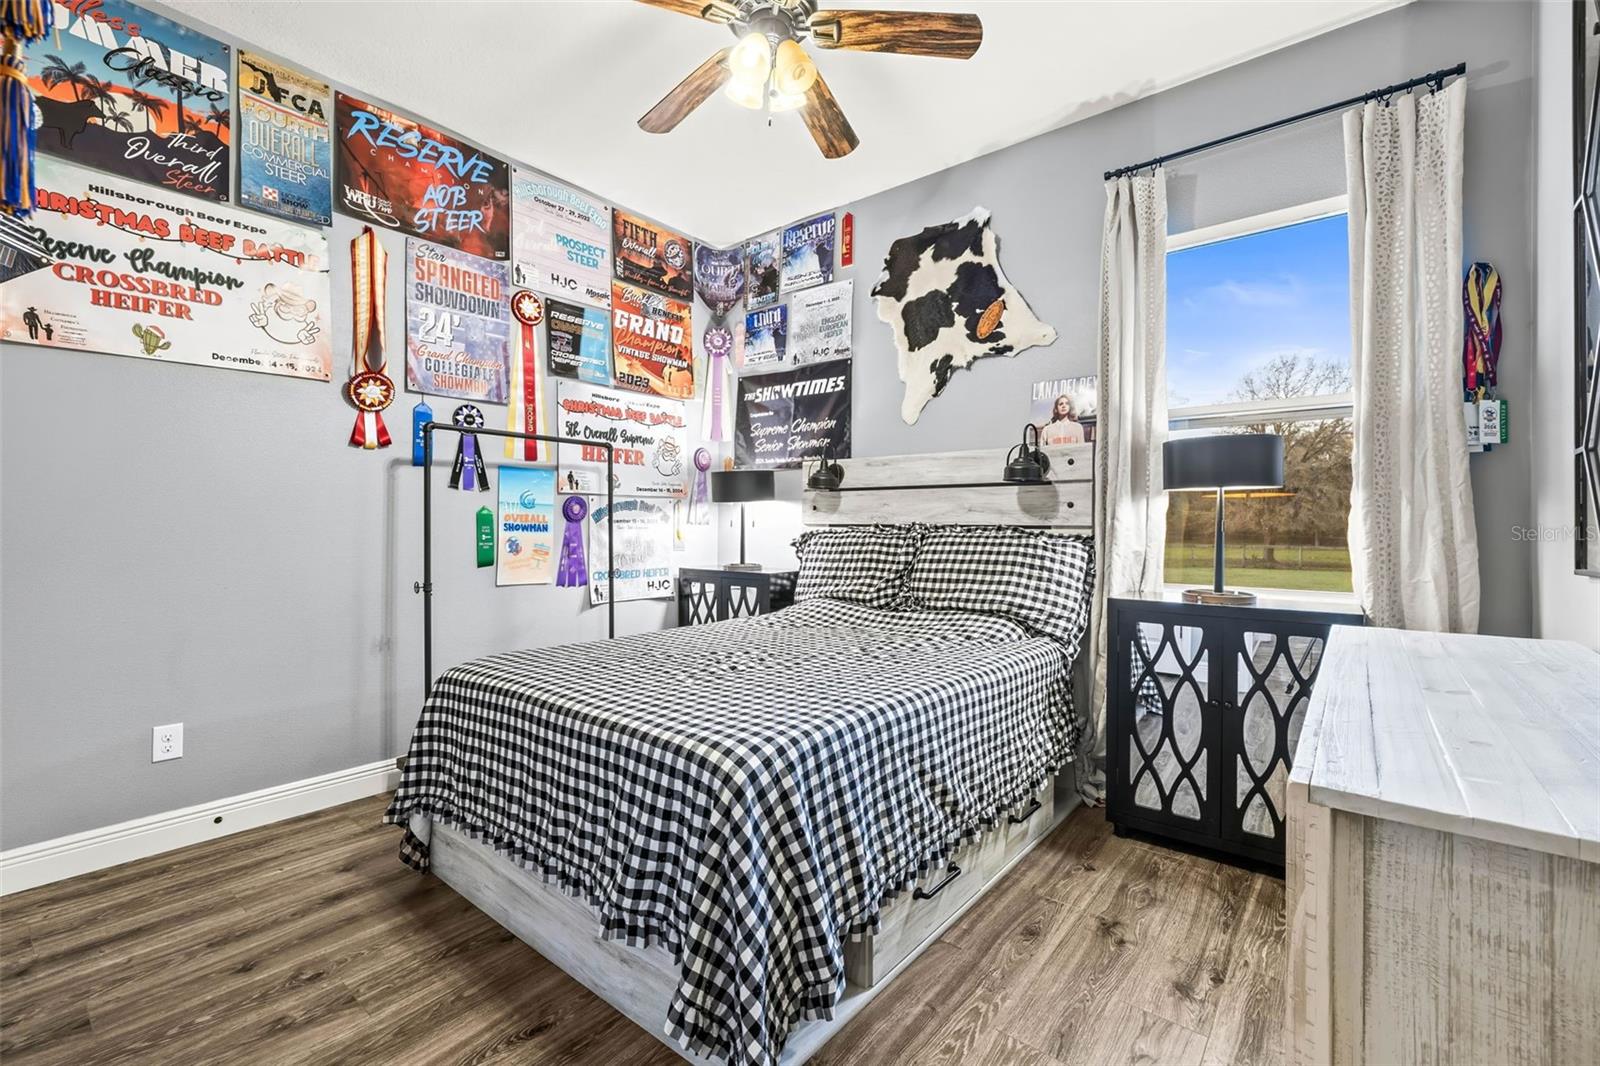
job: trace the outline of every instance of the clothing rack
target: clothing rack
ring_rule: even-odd
[[[573,444],[604,448],[606,456],[606,523],[608,528],[607,581],[608,639],[615,638],[614,513],[614,491],[613,480],[614,446],[608,442],[583,440],[571,437],[462,426],[431,421],[423,426],[423,576],[422,581],[414,584],[414,591],[424,596],[424,699],[430,694],[434,676],[432,669],[431,477],[434,431],[438,430],[558,444]]]
[[[1372,90],[1366,93],[1206,142],[1142,162],[1104,172],[1106,181],[1148,168],[1158,167],[1166,163],[1234,142],[1245,139],[1373,100],[1386,98],[1425,85],[1432,85],[1435,91],[1441,89],[1448,78],[1466,74],[1466,62],[1461,62],[1452,67],[1446,68],[1399,83]]]

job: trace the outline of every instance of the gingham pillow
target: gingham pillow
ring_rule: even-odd
[[[915,563],[909,575],[910,605],[918,608],[962,610],[998,615],[1014,620],[1030,631],[1056,639],[1075,654],[1087,624],[1094,563],[1091,539],[1004,526],[926,526]]]
[[[793,542],[800,563],[795,595],[796,602],[823,597],[842,600],[877,608],[892,609],[903,605],[906,597],[906,577],[916,557],[919,532],[916,528],[887,525],[830,528],[805,532]]]

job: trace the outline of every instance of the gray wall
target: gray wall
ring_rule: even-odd
[[[331,384],[4,344],[0,361],[0,849],[385,758],[403,749],[420,695],[419,488],[405,448],[367,454],[345,446],[352,414]],[[1468,109],[1466,255],[1495,262],[1506,282],[1504,384],[1516,418],[1527,409],[1531,337],[1529,199],[1531,13],[1525,5],[1420,3],[1389,13],[848,206],[856,218],[856,276],[855,441],[858,455],[1009,445],[1025,416],[1028,385],[1037,378],[1092,371],[1103,170],[1466,59],[1473,69]],[[993,211],[1007,274],[1061,338],[1050,348],[976,364],[928,406],[915,428],[900,423],[894,349],[866,294],[890,240],[978,205]],[[436,661],[603,634],[603,614],[583,608],[579,589],[493,589],[491,574],[472,567],[469,528],[480,499],[445,493],[437,500]],[[1325,122],[1176,167],[1171,176],[1174,226],[1205,224],[1339,191],[1335,126]],[[1531,518],[1529,446],[1522,440],[1473,461],[1485,568],[1485,630],[1526,634],[1530,627],[1531,548],[1508,533]],[[755,509],[752,557],[782,562],[798,510],[778,503]],[[184,721],[186,757],[152,766],[148,752],[151,725]],[[618,607],[625,632],[663,625],[669,605],[659,600]],[[708,561],[735,540],[724,527],[696,532],[681,562]],[[346,292],[351,221],[339,217],[332,231],[335,294]],[[336,368],[348,357],[348,316],[335,316]],[[404,241],[383,235],[397,272]],[[426,96],[391,103],[426,115]],[[393,411],[403,433],[412,399]],[[389,335],[403,336],[397,299]],[[528,161],[559,175],[558,159]]]
[[[1526,636],[1531,630],[1531,545],[1512,536],[1532,516],[1528,436],[1533,327],[1528,206],[1531,197],[1532,11],[1527,4],[1417,2],[840,208],[854,213],[857,248],[855,275],[854,450],[859,456],[1007,446],[1019,438],[1033,380],[1094,372],[1104,171],[1319,106],[1466,60],[1469,67],[1463,255],[1496,264],[1505,285],[1502,391],[1512,404],[1514,444],[1471,459],[1483,568],[1483,631]],[[901,422],[895,348],[868,295],[890,242],[925,226],[967,214],[977,204],[991,210],[1005,272],[1039,317],[1059,330],[1055,344],[1010,358],[981,359],[956,376],[913,427]],[[1169,168],[1170,228],[1176,232],[1344,192],[1342,138],[1337,115],[1179,162]]]
[[[421,473],[410,465],[410,410],[419,397],[403,392],[385,416],[396,445],[372,453],[347,446],[354,415],[340,393],[349,365],[349,244],[360,225],[337,214],[331,231],[334,381],[322,382],[10,344],[0,350],[0,850],[389,758],[404,751],[422,699],[422,610],[411,584],[421,578]],[[454,493],[444,487],[456,444],[445,436],[435,483],[435,669],[494,652],[605,636],[605,611],[587,607],[587,589],[495,588],[492,569],[476,570],[473,550],[474,514],[494,493]],[[390,374],[404,375],[403,234],[381,232],[390,259]],[[655,600],[618,604],[619,633],[675,623],[675,604]],[[151,727],[184,722],[186,754],[177,761],[150,763]],[[715,560],[717,530],[692,527],[680,564]],[[416,99],[387,103],[426,117],[425,89]],[[688,409],[692,438],[699,435],[700,404]],[[460,401],[430,400],[439,418]],[[560,159],[530,161],[559,176]],[[495,426],[503,425],[503,407],[485,407]]]

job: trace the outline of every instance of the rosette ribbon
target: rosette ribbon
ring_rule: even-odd
[[[451,488],[466,491],[488,491],[489,487],[486,467],[476,435],[470,432],[458,433],[458,448],[449,484]],[[487,424],[483,411],[474,404],[462,404],[455,409],[452,416],[453,424],[464,429],[482,428]]]
[[[687,522],[692,525],[704,525],[710,522],[708,473],[712,463],[712,456],[707,448],[697,448],[693,456],[693,464],[696,472],[688,509]]]
[[[509,402],[507,413],[507,429],[513,432],[537,434],[542,432],[541,408],[538,391],[539,369],[536,328],[544,316],[543,303],[537,295],[527,290],[519,290],[511,298],[511,310],[519,328],[519,347],[512,361]],[[506,437],[504,453],[506,459],[521,458],[528,461],[538,461],[539,441]]]
[[[364,227],[362,233],[351,242],[353,315],[352,322],[352,375],[346,385],[346,395],[358,412],[349,445],[369,450],[389,446],[392,440],[380,413],[394,401],[395,386],[385,373],[387,364],[385,339],[387,255],[371,227]]]
[[[556,581],[557,586],[570,587],[587,585],[589,577],[585,559],[583,541],[583,524],[589,509],[587,499],[581,496],[567,496],[561,510],[565,523]]]
[[[731,355],[734,344],[733,333],[723,325],[713,325],[702,336],[708,360],[709,395],[704,406],[703,437],[714,442],[730,439],[732,406],[728,399],[731,389]]]

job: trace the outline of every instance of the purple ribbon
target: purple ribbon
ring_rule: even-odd
[[[557,586],[565,587],[584,586],[589,582],[583,547],[583,521],[589,509],[587,500],[581,496],[568,496],[563,503],[562,510],[565,526],[556,582]]]
[[[692,459],[697,472],[689,505],[687,520],[689,524],[700,525],[709,524],[709,489],[707,472],[710,468],[712,460],[711,453],[705,447],[697,448]]]
[[[451,488],[466,491],[488,491],[489,487],[486,465],[479,450],[475,433],[460,433],[458,437],[458,449],[449,483]],[[464,404],[456,407],[451,420],[456,426],[466,428],[481,428],[487,423],[481,408],[471,404]]]

